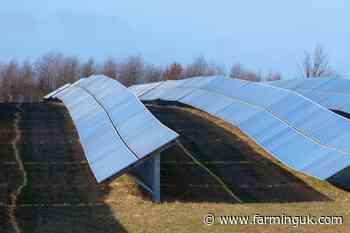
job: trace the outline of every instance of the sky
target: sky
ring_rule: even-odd
[[[163,65],[176,61],[189,64],[197,56],[204,56],[209,60],[226,65],[227,70],[233,63],[241,63],[244,67],[262,72],[277,71],[281,72],[285,78],[291,78],[301,73],[299,66],[307,50],[311,52],[316,45],[321,45],[326,50],[332,67],[343,76],[350,75],[350,49],[349,45],[350,33],[350,0],[295,0],[291,1],[269,0],[218,0],[214,1],[204,0],[150,0],[146,1],[134,0],[123,1],[113,0],[63,0],[57,1],[37,0],[33,1],[23,0],[3,0],[0,10],[0,61],[4,62],[14,58],[19,60],[34,59],[48,52],[61,52],[67,55],[75,55],[82,59],[93,57],[100,60],[110,56],[122,58],[132,55],[142,55],[147,62]]]

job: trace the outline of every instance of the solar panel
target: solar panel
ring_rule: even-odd
[[[301,79],[283,80],[268,82],[268,84],[282,88],[293,90],[318,103],[329,109],[342,111],[345,112],[350,113],[350,79],[330,78],[309,78],[307,79]]]
[[[125,141],[133,152],[141,159],[159,148],[159,145],[164,145],[175,139],[178,135],[174,132],[169,130],[166,126],[162,125],[129,90],[118,82],[103,76],[93,76],[89,78],[89,82],[82,82],[79,86],[90,92],[105,109],[109,115],[113,123],[118,130],[121,137],[125,139]]]
[[[68,110],[76,127],[84,151],[92,171],[97,181],[100,182],[123,171],[130,166],[150,155],[155,151],[175,140],[178,135],[176,133],[160,123],[129,90],[116,81],[103,76],[93,76],[86,79],[82,79],[73,84],[59,93],[52,95],[52,98],[58,98],[64,103]]]
[[[199,77],[178,81],[168,81],[160,83],[150,91],[149,86],[140,85],[132,86],[130,90],[134,92],[143,101],[160,99],[167,101],[177,101],[194,107],[209,113],[239,128],[274,156],[288,166],[324,180],[350,165],[350,149],[347,142],[350,138],[350,121],[330,111],[318,104],[293,91],[288,90],[263,84],[222,77]],[[301,81],[296,84],[289,82],[289,86],[301,86],[307,88],[315,88],[327,84],[326,80],[305,85]],[[335,159],[327,160],[331,156]],[[336,169],[327,169],[334,166]]]

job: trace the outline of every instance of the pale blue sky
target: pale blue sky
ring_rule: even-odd
[[[108,56],[122,57],[139,54],[144,56],[147,61],[158,64],[166,64],[175,60],[184,63],[190,62],[194,57],[202,55],[212,60],[229,65],[238,62],[249,68],[266,72],[270,70],[281,71],[286,77],[292,77],[298,72],[297,67],[306,50],[310,50],[317,44],[323,45],[329,54],[331,63],[341,74],[350,75],[350,51],[349,47],[350,31],[350,2],[346,0],[295,0],[291,1],[269,0],[219,0],[215,1],[183,0],[172,1],[160,0],[137,1],[133,0],[124,1],[110,0],[65,0],[57,1],[37,0],[33,1],[23,0],[4,0],[0,9],[0,60],[5,61],[13,57],[18,59],[35,58],[49,51],[56,51],[85,58],[91,56],[101,59]]]

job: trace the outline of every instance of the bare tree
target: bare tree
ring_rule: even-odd
[[[63,75],[63,71],[64,57],[62,54],[58,53],[48,53],[42,57],[36,62],[35,66],[35,70],[38,76],[39,85],[39,89],[43,92],[42,94],[48,93],[49,92],[57,88],[58,87],[58,83],[57,82],[61,79]]]
[[[202,56],[201,56],[197,58],[189,65],[188,65],[185,71],[185,78],[190,77],[207,76],[220,75],[224,74],[224,68],[221,66],[217,65],[214,63],[210,63]]]
[[[102,73],[112,78],[117,79],[125,85],[128,86],[139,83],[152,82],[163,80],[175,80],[187,77],[201,76],[220,75],[225,73],[224,67],[214,63],[210,63],[203,57],[198,57],[184,69],[179,63],[173,63],[166,69],[150,64],[146,64],[141,56],[133,56],[121,61],[117,63],[115,59],[109,58],[104,61],[101,66],[91,58],[86,62],[81,65],[80,61],[76,57],[66,56],[59,53],[49,53],[37,59],[34,63],[27,61],[20,64],[13,60],[5,64],[0,64],[0,102],[29,102],[40,101],[44,95],[62,85],[69,82],[73,82],[82,76],[87,77],[98,73]],[[241,64],[236,64],[231,68],[230,76],[234,78],[243,79],[252,81],[271,80],[275,80],[280,79],[281,74],[271,72],[262,78],[261,74],[242,68]],[[311,74],[312,68],[316,70],[324,70],[319,68],[324,66],[316,64],[323,64],[324,57],[321,49],[316,54],[313,59],[309,58],[307,63]],[[314,60],[317,62],[310,62]]]
[[[87,62],[82,65],[81,69],[81,73],[82,77],[88,77],[95,74],[96,72],[95,62],[94,62],[93,58],[89,58],[89,60]]]
[[[185,71],[185,77],[189,77],[204,76],[204,74],[206,74],[208,70],[208,64],[206,60],[203,56],[202,56],[195,59],[192,64],[188,65]]]
[[[2,84],[4,100],[6,102],[17,102],[18,100],[18,95],[20,91],[18,87],[19,83],[19,66],[17,62],[18,61],[13,60],[8,63],[10,64],[5,65],[3,72],[3,77]]]
[[[74,82],[75,81],[80,78],[79,75],[79,62],[77,58],[75,57],[68,57],[64,59],[63,70],[63,75],[62,80],[63,78],[63,84],[70,83]]]
[[[230,71],[230,77],[236,79],[241,79],[241,78],[243,75],[243,69],[241,65],[242,64],[237,63],[233,65]]]
[[[161,81],[163,77],[162,78],[163,72],[162,68],[154,66],[155,65],[147,65],[144,70],[144,77],[143,81],[144,83],[155,82]]]
[[[119,64],[119,75],[118,80],[127,87],[135,84],[139,82],[143,79],[144,69],[144,62],[142,57],[138,56],[132,56],[127,58],[127,60],[123,63]]]
[[[270,71],[263,79],[263,81],[274,81],[281,80],[282,78],[282,77],[281,73],[277,72],[272,72]]]
[[[307,53],[306,52],[305,57],[302,63],[302,65],[303,77],[307,78],[318,77],[327,77],[336,75],[334,71],[331,68],[329,64],[328,56],[325,51],[321,46],[317,46],[314,50],[313,54]]]
[[[36,95],[36,84],[34,78],[34,74],[33,65],[28,61],[23,62],[23,63],[21,67],[20,74],[20,83],[18,88],[19,88],[22,94],[22,102],[34,102],[39,100],[40,96]]]
[[[103,66],[102,73],[107,76],[113,79],[117,79],[117,65],[114,59],[110,57],[104,62]]]
[[[208,74],[211,75],[226,75],[225,66],[221,64],[219,64],[211,63],[210,65]]]
[[[260,73],[256,73],[252,71],[244,69],[239,63],[232,65],[232,67],[230,73],[230,77],[235,79],[239,79],[256,82],[261,82],[262,80],[261,74]]]
[[[182,76],[184,71],[181,65],[181,64],[175,62],[168,68],[166,70],[163,75],[165,80],[176,80],[181,79]]]

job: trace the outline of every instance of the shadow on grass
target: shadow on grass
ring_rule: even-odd
[[[238,130],[232,132],[220,127],[203,117],[182,109],[184,105],[174,104],[179,108],[173,108],[174,102],[158,102],[147,105],[148,109],[163,123],[180,134],[180,141],[192,155],[220,179],[230,191],[244,203],[269,203],[317,201],[326,201],[330,199],[312,188],[291,173],[264,157],[242,140]],[[162,153],[161,159],[161,193],[163,201],[206,202],[226,202],[233,203],[237,202],[222,186],[217,180],[192,160],[178,147],[173,147]]]
[[[16,217],[20,227],[24,232],[39,233],[57,232],[62,233],[100,233],[116,232],[121,233],[128,232],[114,215],[110,207],[104,201],[111,191],[109,184],[97,184],[87,164],[73,124],[65,108],[61,105],[40,103],[38,104],[23,104],[20,123],[21,139],[18,145],[28,181],[17,201]]]

